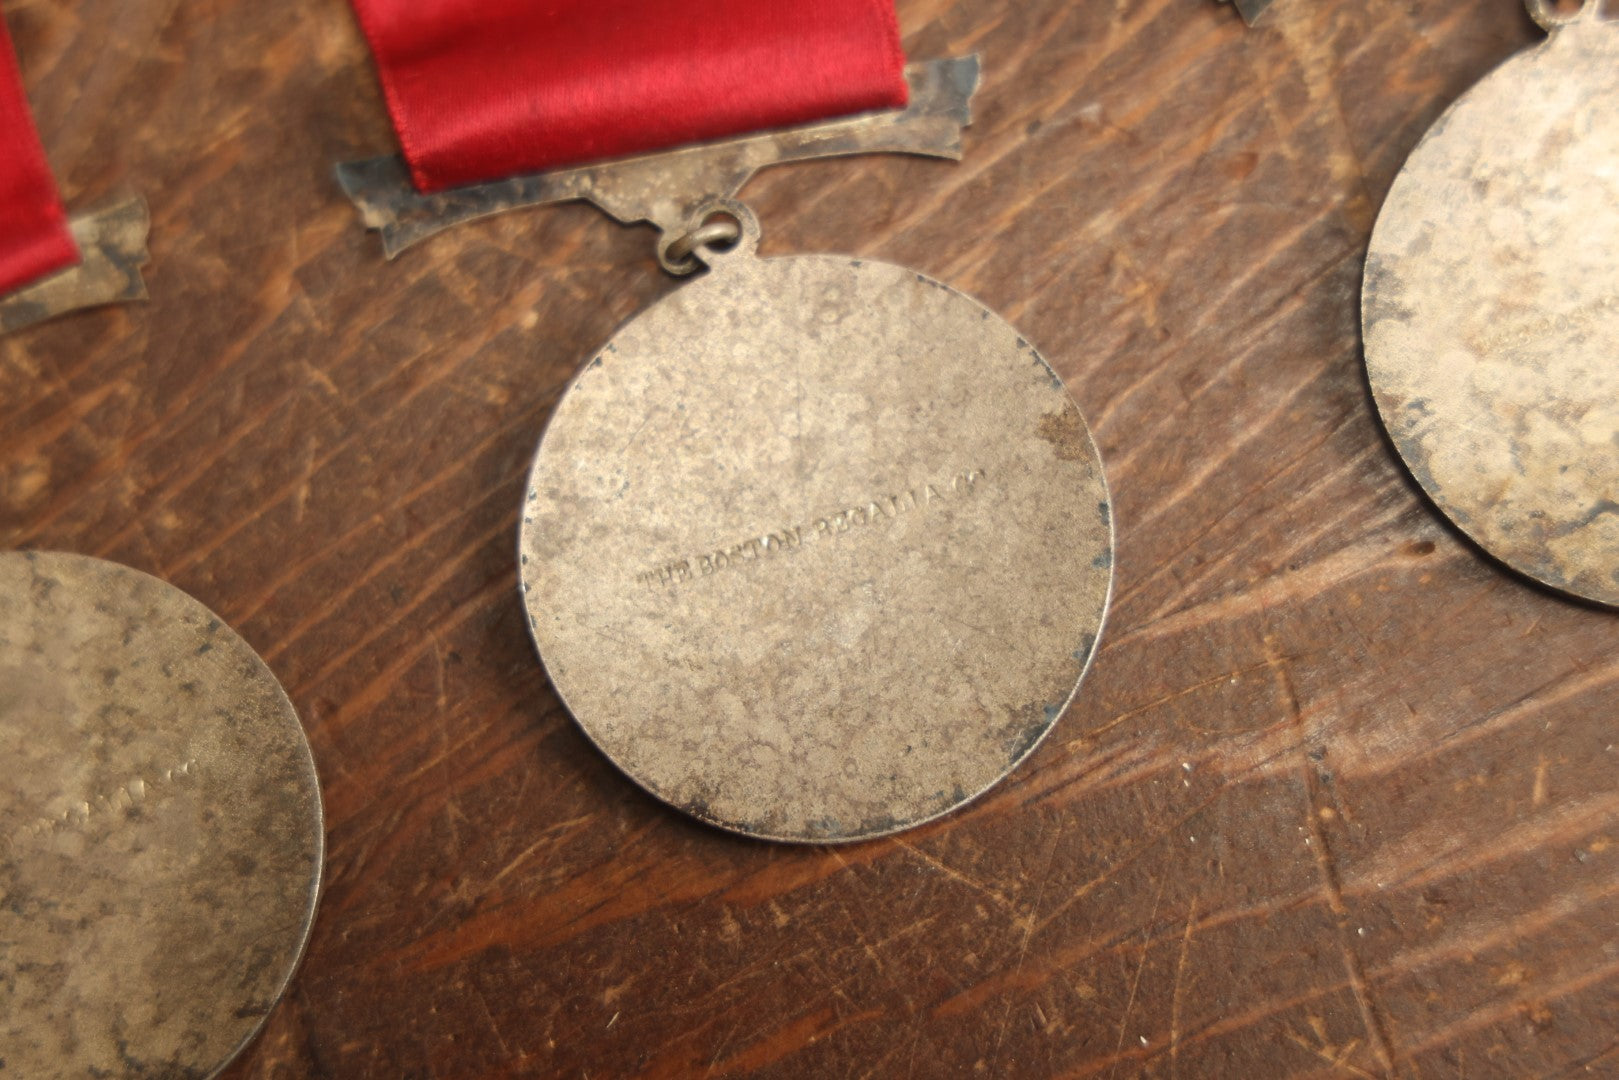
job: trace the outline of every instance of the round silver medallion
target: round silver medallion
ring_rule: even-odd
[[[1553,32],[1549,42],[1509,61],[1452,107],[1419,145],[1393,187],[1372,239],[1364,292],[1366,358],[1372,389],[1386,428],[1417,479],[1442,510],[1486,550],[1540,582],[1591,600],[1619,606],[1619,248],[1619,26],[1602,18],[1594,0],[1576,17],[1561,19],[1533,0],[1530,7]]]
[[[62,554],[0,553],[0,869],[0,1075],[34,1080],[213,1076],[260,1027],[290,978],[310,930],[324,853],[321,805],[311,754],[292,706],[267,668],[246,643],[193,598],[143,573],[99,560]]]
[[[708,256],[712,270],[636,318],[581,373],[551,418],[532,469],[520,538],[523,590],[532,633],[555,687],[585,732],[624,772],[656,796],[712,824],[758,837],[801,842],[849,841],[896,831],[942,814],[985,792],[1033,750],[1074,695],[1100,634],[1112,582],[1112,522],[1101,464],[1080,412],[1044,359],[1007,324],[964,294],[898,266],[840,257],[755,258],[756,226],[742,210],[743,239],[732,253]]]

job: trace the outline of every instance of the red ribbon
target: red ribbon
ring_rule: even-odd
[[[418,188],[429,191],[872,110],[904,106],[908,98],[893,0],[352,0],[373,49],[391,114]]]
[[[78,262],[80,256],[67,226],[67,218],[30,115],[21,76],[4,20],[0,17],[0,296]]]

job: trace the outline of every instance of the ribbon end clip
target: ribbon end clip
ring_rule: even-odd
[[[68,225],[81,254],[81,262],[0,298],[0,335],[43,321],[84,308],[145,300],[149,297],[140,269],[148,260],[147,243],[151,219],[145,201],[132,195],[109,207],[73,218]]]

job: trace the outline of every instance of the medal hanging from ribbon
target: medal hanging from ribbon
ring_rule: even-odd
[[[663,268],[700,277],[636,317],[586,363],[550,419],[535,457],[522,509],[519,575],[531,633],[557,692],[587,735],[635,781],[665,801],[719,827],[786,842],[849,841],[896,831],[951,811],[989,789],[1032,752],[1073,698],[1095,652],[1113,582],[1111,508],[1100,462],[1081,414],[1046,360],[1009,325],[971,298],[910,269],[847,255],[758,258],[759,222],[734,196],[758,168],[792,160],[890,150],[956,159],[979,69],[974,57],[903,67],[890,0],[654,2],[419,4],[405,0],[354,0],[376,53],[405,157],[339,166],[339,177],[391,254],[451,224],[524,205],[587,198],[620,221],[656,224]]]
[[[76,309],[146,297],[138,269],[146,260],[147,212],[140,199],[128,199],[102,212],[69,223],[32,120],[18,63],[4,20],[0,18],[0,334]]]

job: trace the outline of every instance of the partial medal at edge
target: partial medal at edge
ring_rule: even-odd
[[[127,567],[78,555],[0,552],[0,808],[0,1075],[39,1080],[215,1076],[257,1032],[286,988],[310,934],[320,884],[324,837],[320,792],[310,749],[290,700],[252,648],[199,602],[172,586]]]
[[[1607,605],[1619,605],[1619,262],[1611,239],[1619,234],[1619,25],[1603,17],[1595,0],[1573,16],[1558,16],[1538,0],[1530,0],[1530,10],[1551,35],[1547,42],[1508,61],[1452,106],[1418,146],[1391,191],[1371,239],[1363,301],[1367,369],[1379,412],[1399,452],[1433,501],[1482,547],[1511,567],[1554,588]]]

